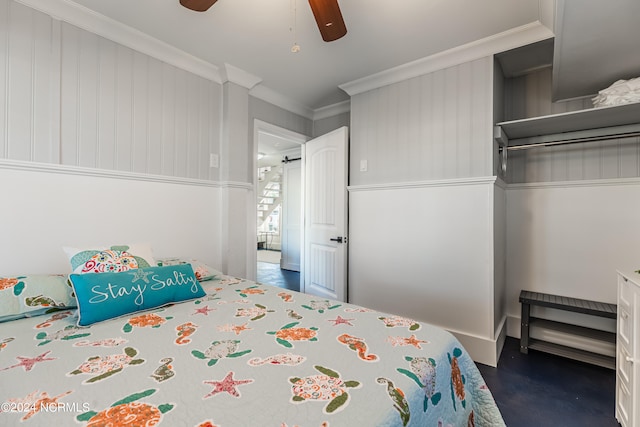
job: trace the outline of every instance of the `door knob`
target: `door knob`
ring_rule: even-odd
[[[330,241],[334,241],[338,243],[342,243],[343,241],[343,237],[340,236],[336,238],[330,238]]]

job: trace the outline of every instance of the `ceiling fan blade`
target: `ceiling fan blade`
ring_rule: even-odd
[[[343,19],[337,0],[309,0],[309,2],[322,37],[325,42],[328,42],[336,40],[344,36],[347,32],[346,26]]]
[[[217,0],[180,0],[180,4],[185,7],[194,11],[203,12],[209,9],[212,5],[216,3]]]

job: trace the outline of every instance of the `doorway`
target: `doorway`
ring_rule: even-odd
[[[255,157],[256,223],[256,278],[258,282],[298,291],[300,290],[302,234],[303,187],[302,176],[303,154],[303,145],[307,137],[267,123],[256,120],[254,126],[254,138],[256,149]]]

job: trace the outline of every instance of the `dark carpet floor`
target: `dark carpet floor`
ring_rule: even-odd
[[[499,408],[508,427],[545,427],[550,426],[575,427],[619,427],[615,417],[615,371],[608,369],[532,350],[527,354],[519,353],[519,340],[508,337],[496,369],[479,363],[478,366]]]

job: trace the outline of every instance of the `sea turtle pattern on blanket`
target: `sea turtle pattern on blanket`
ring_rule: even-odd
[[[408,318],[323,299],[241,279],[224,276],[203,285],[208,296],[94,324],[89,327],[78,327],[75,309],[4,323],[0,344],[0,401],[30,409],[19,413],[4,405],[0,411],[0,425],[47,426],[51,425],[112,426],[139,425],[225,427],[241,425],[286,426],[328,426],[363,425],[407,426],[504,426],[491,394],[470,357],[452,335],[441,329]],[[53,415],[49,409],[54,404],[66,409]],[[18,283],[3,284],[12,291]]]

